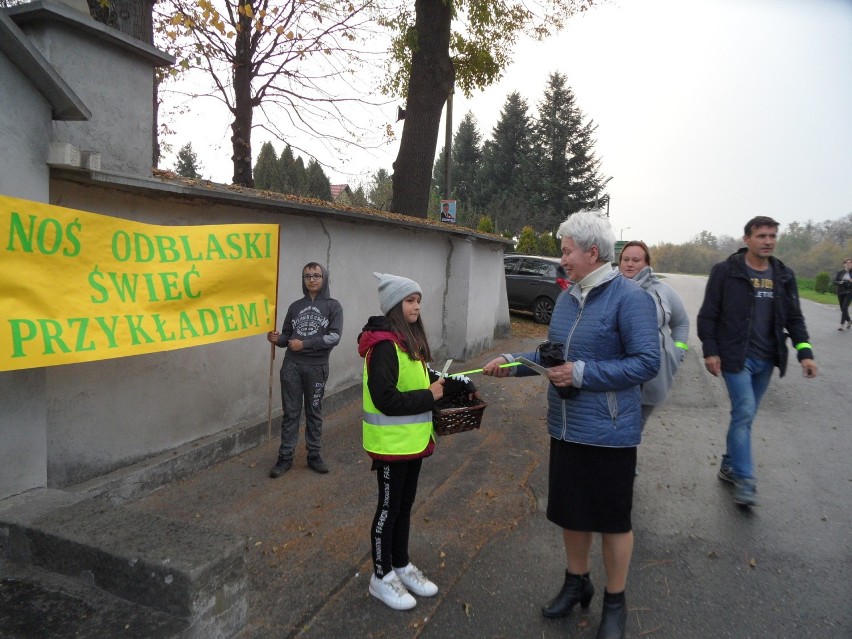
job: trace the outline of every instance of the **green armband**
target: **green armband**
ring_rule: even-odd
[[[680,348],[685,351],[688,351],[688,346],[686,343],[680,342],[674,342],[674,345],[678,348]]]
[[[812,349],[812,347],[809,343],[805,342],[796,345],[796,350],[798,351],[806,348],[811,349]]]

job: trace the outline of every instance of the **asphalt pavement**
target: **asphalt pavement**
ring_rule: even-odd
[[[487,404],[481,429],[440,438],[435,455],[424,462],[412,523],[411,558],[440,588],[438,596],[420,599],[414,610],[397,613],[367,594],[370,571],[369,529],[375,505],[376,479],[361,445],[359,401],[326,415],[322,445],[331,473],[322,476],[307,468],[302,434],[293,469],[277,480],[267,477],[278,445],[274,440],[126,505],[138,511],[234,534],[244,539],[249,578],[249,622],[239,638],[447,638],[594,637],[600,615],[604,578],[599,541],[594,544],[591,576],[597,590],[588,613],[557,620],[544,619],[539,610],[561,587],[565,566],[560,530],[545,519],[548,447],[543,379],[496,379],[476,377]],[[628,584],[628,638],[852,638],[852,563],[850,559],[852,500],[849,376],[852,331],[837,332],[838,310],[805,301],[804,308],[821,374],[814,380],[803,379],[793,356],[785,379],[775,374],[753,429],[760,506],[743,510],[732,503],[729,486],[715,478],[724,443],[729,408],[723,382],[705,372],[693,324],[688,353],[667,404],[652,414],[640,450],[634,505],[635,547]],[[666,279],[681,293],[694,325],[706,278],[673,275]],[[453,371],[477,367],[499,352],[528,350],[544,339],[543,335],[502,340],[475,361],[454,363]]]

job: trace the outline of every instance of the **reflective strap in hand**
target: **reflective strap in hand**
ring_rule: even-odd
[[[463,376],[483,372],[483,368],[476,369],[453,374],[451,377],[459,376]],[[520,361],[498,365],[498,368],[505,368],[518,366],[522,365]]]

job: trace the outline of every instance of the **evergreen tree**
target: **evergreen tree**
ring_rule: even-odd
[[[532,134],[532,123],[527,111],[528,107],[524,99],[516,91],[507,97],[497,125],[492,130],[492,138],[484,143],[480,175],[480,195],[482,207],[494,216],[494,227],[516,233],[530,220],[528,176],[535,175],[530,169],[530,142]]]
[[[332,198],[330,181],[318,161],[313,157],[309,162],[306,172],[306,196],[320,199],[331,202]]]
[[[605,207],[609,200],[609,196],[604,190],[611,177],[604,178],[600,171],[600,160],[594,155],[594,146],[596,142],[594,135],[597,128],[593,121],[589,120],[580,129],[572,142],[571,150],[572,156],[569,162],[572,172],[573,197],[577,210],[588,209],[600,209]],[[583,119],[582,111],[578,109],[579,119]]]
[[[431,195],[434,195],[438,200],[445,199],[445,190],[446,150],[443,146],[437,157],[433,166],[432,185]],[[430,206],[430,213],[434,207]]]
[[[379,169],[373,176],[371,184],[368,193],[368,201],[370,206],[378,210],[387,211],[390,209],[393,191],[392,178],[385,169]]]
[[[261,147],[253,172],[255,188],[263,190],[268,190],[278,192],[283,192],[280,176],[280,168],[278,162],[276,153],[273,146],[270,142],[265,142]]]
[[[566,83],[566,77],[556,71],[549,76],[543,99],[539,106],[538,119],[534,127],[532,153],[538,174],[531,200],[534,213],[531,220],[535,228],[552,229],[574,212],[605,204],[607,196],[601,191],[607,182],[599,173],[599,161],[594,154],[594,134],[596,127],[591,121],[584,123],[584,115],[577,105],[574,93]]]
[[[278,172],[281,192],[290,194],[299,194],[299,180],[294,155],[291,147],[288,143],[283,150],[278,160]]]
[[[521,231],[515,252],[527,254],[538,254],[539,250],[537,238],[535,231],[531,226],[525,226]]]
[[[192,149],[191,143],[188,142],[180,149],[176,157],[175,172],[179,175],[184,177],[198,179],[202,177],[199,172],[201,168],[198,164],[196,153]]]
[[[492,220],[489,216],[485,215],[480,217],[477,226],[477,231],[488,233],[494,233],[494,229]]]
[[[352,192],[351,204],[354,206],[363,207],[369,206],[369,205],[363,184],[359,184],[357,188]]]
[[[457,202],[457,214],[460,208],[473,209],[478,205],[478,187],[480,167],[482,152],[481,148],[482,144],[476,121],[472,113],[468,112],[461,121],[453,139],[451,177],[451,190]]]
[[[552,232],[543,232],[538,237],[538,245],[541,256],[552,256],[554,257],[559,256],[560,252],[556,239]]]
[[[307,195],[307,175],[304,162],[301,156],[298,156],[293,163],[293,180],[292,193],[296,195]]]

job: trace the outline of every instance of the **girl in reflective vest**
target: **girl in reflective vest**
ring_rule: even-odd
[[[370,594],[392,608],[403,611],[412,608],[417,604],[412,594],[426,597],[435,595],[439,589],[410,560],[408,552],[410,518],[423,458],[431,456],[435,445],[432,426],[432,408],[441,397],[461,392],[476,394],[475,386],[467,378],[443,377],[428,367],[431,354],[420,314],[421,288],[414,280],[393,275],[374,273],[379,282],[380,307],[384,315],[370,317],[358,338],[359,354],[365,359],[363,371],[363,446],[373,460],[372,469],[377,472],[378,497],[376,510],[371,529],[371,543],[374,568],[369,587]]]

